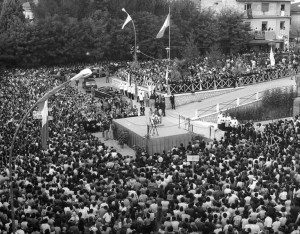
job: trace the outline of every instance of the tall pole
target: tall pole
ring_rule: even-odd
[[[9,160],[9,173],[10,193],[10,201],[11,209],[12,229],[12,233],[15,234],[15,215],[14,204],[13,183],[13,174],[14,170],[12,164],[13,151],[15,142],[18,134],[24,122],[27,118],[28,116],[40,102],[44,101],[48,99],[53,95],[63,88],[72,81],[82,78],[87,77],[92,74],[91,70],[89,69],[84,69],[78,74],[69,80],[58,86],[53,88],[52,90],[48,92],[35,103],[25,114],[19,124],[14,134],[11,145],[10,149]]]
[[[169,65],[170,64],[170,60],[171,48],[171,39],[170,41],[171,38],[170,37],[171,33],[170,35],[171,21],[170,8],[170,4],[169,6],[169,18],[170,16],[169,21],[169,59],[168,57],[169,61]]]
[[[168,71],[168,67],[170,67],[171,63],[170,65],[171,61],[170,59],[171,49],[171,39],[170,35],[171,36],[170,32],[171,24],[170,6],[169,4],[169,44],[168,48],[169,46],[168,51],[169,51],[168,56],[168,62],[167,73]],[[168,82],[168,73],[166,78],[167,92],[169,96],[171,94],[170,90],[170,86]]]
[[[132,22],[134,33],[135,39],[134,54],[134,62],[137,63],[137,41],[136,30],[135,25],[133,20],[126,10],[124,9],[126,8],[122,8],[122,12],[123,11],[127,14],[127,18],[122,28],[123,29],[126,24],[130,21]]]
[[[133,26],[135,39],[135,45],[134,56],[134,60],[136,66],[137,64],[137,38],[135,25],[132,19],[131,21]]]

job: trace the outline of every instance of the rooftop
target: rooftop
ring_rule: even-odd
[[[235,0],[238,2],[289,2],[290,4],[291,0]]]
[[[300,2],[296,3],[292,3],[291,6],[291,12],[300,12]]]

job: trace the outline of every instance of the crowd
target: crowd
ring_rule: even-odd
[[[155,60],[143,62],[140,62],[139,67],[132,66],[129,64],[117,72],[117,76],[124,81],[128,81],[130,79],[138,85],[146,87],[154,86],[157,91],[162,92],[167,92],[167,84],[176,87],[176,85],[188,85],[194,83],[201,83],[224,80],[231,80],[232,86],[235,86],[237,81],[245,76],[266,74],[274,71],[279,72],[287,70],[293,70],[298,71],[299,61],[299,56],[293,52],[280,54],[275,54],[276,66],[270,66],[270,53],[254,53],[253,51],[246,54],[242,54],[215,59],[213,66],[210,58],[206,57],[202,57],[189,62],[181,61],[177,60],[170,63],[168,60]],[[176,92],[181,92],[183,91],[175,88]],[[168,83],[166,80],[167,77]]]
[[[94,100],[92,96],[79,92],[74,86],[68,86],[48,101],[53,119],[49,124],[49,139],[46,150],[41,148],[40,139],[40,121],[29,116],[18,136],[13,155],[13,185],[16,233],[21,234],[66,234],[137,234],[141,233],[182,234],[232,234],[257,233],[300,234],[300,170],[299,166],[300,126],[300,119],[297,115],[294,120],[279,121],[262,126],[251,123],[243,125],[236,124],[222,139],[208,143],[200,139],[194,139],[186,147],[182,144],[153,155],[142,152],[138,155],[123,155],[114,148],[107,146],[84,128],[83,122],[90,119],[101,118],[109,119],[108,114],[110,110],[106,105]],[[0,78],[0,157],[1,179],[8,177],[8,159],[11,140],[18,123],[30,106],[50,88],[62,81],[48,75],[50,71],[45,68],[36,69],[7,71]],[[2,180],[0,186],[0,233],[12,233],[12,213],[9,197],[9,183]],[[199,155],[199,162],[194,166],[186,161],[187,155]],[[120,105],[117,98],[111,101],[111,107]]]

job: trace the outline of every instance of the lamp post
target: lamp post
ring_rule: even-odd
[[[9,160],[9,173],[10,193],[10,198],[12,226],[12,233],[15,234],[15,218],[14,205],[13,184],[13,178],[12,173],[13,175],[12,161],[13,151],[15,142],[18,134],[24,122],[28,116],[35,108],[38,104],[48,99],[63,88],[68,84],[81,78],[84,78],[90,76],[93,72],[89,69],[85,69],[67,81],[58,86],[54,87],[53,89],[48,92],[35,103],[31,107],[25,114],[21,120],[14,134],[11,145],[10,149]]]

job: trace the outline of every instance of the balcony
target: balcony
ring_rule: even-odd
[[[249,10],[245,10],[243,15],[245,19],[246,18],[251,19],[253,18],[252,13],[252,9],[247,9]]]

